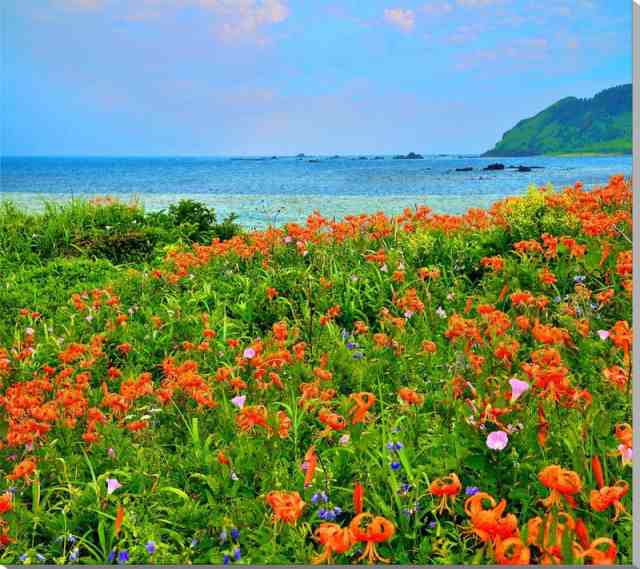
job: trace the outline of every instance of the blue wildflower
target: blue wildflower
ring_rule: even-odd
[[[111,564],[112,563],[115,557],[116,550],[114,549],[112,549],[108,556],[108,560]],[[71,560],[71,557],[70,558]]]
[[[76,562],[79,556],[79,548],[77,547],[70,552],[69,557],[69,561]]]
[[[226,543],[227,539],[227,533],[224,529],[220,532],[219,537],[221,544],[222,544]]]
[[[234,541],[237,541],[240,535],[240,531],[236,528],[233,528],[231,531],[231,536]]]
[[[150,555],[154,554],[156,550],[156,542],[152,540],[150,540],[146,543],[145,547],[147,551]]]
[[[435,521],[431,521],[428,525],[428,526],[430,529],[434,529],[436,527],[436,523]]]
[[[25,553],[20,556],[19,555],[19,560],[23,562],[27,560],[28,559],[28,555]]]
[[[348,342],[346,346],[349,350],[352,350],[356,348],[357,346],[358,345],[353,342]]]
[[[128,550],[124,550],[120,551],[118,557],[118,564],[125,564],[128,560],[129,562],[129,557]]]
[[[234,557],[236,561],[240,561],[241,557],[241,550],[238,546],[234,551]]]
[[[395,462],[391,463],[391,468],[394,470],[398,470],[401,466],[402,465],[398,462]]]
[[[224,554],[223,559],[223,563],[224,565],[228,565],[230,562],[230,558],[228,554]]]
[[[465,494],[468,496],[473,496],[479,492],[479,488],[474,486],[470,486],[465,489]]]
[[[36,556],[37,560],[43,563],[45,562],[46,558],[45,556],[39,553],[37,553]]]

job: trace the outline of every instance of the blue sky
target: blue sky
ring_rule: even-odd
[[[489,148],[515,123],[566,96],[588,97],[605,88],[631,81],[631,1],[624,0],[2,0],[2,154],[9,155],[193,155],[383,154],[413,151],[425,153],[479,153]]]

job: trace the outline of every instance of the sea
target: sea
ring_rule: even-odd
[[[293,222],[301,223],[316,210],[326,217],[339,219],[348,215],[383,211],[388,214],[399,214],[404,208],[425,205],[437,213],[460,214],[471,208],[486,208],[503,197],[524,194],[531,185],[561,190],[580,181],[588,188],[606,184],[611,176],[621,174],[630,178],[632,171],[632,156],[540,156],[521,158],[488,158],[472,155],[424,155],[423,159],[397,159],[391,156],[298,156],[288,157],[0,157],[0,199],[10,200],[27,209],[40,211],[46,201],[62,201],[80,197],[111,196],[126,201],[137,200],[149,211],[161,210],[182,199],[198,200],[215,209],[219,221],[234,212],[245,229],[256,229]],[[504,164],[505,170],[484,170],[488,165],[496,162]],[[529,171],[518,171],[517,166],[534,167]]]

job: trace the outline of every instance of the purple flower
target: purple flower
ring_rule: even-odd
[[[391,468],[394,470],[398,470],[401,466],[402,465],[398,462],[395,462],[391,463]]]
[[[518,380],[517,378],[513,378],[509,380],[509,384],[511,385],[512,391],[511,399],[511,403],[515,402],[520,396],[530,388],[530,384],[525,381]]]
[[[118,564],[125,564],[128,560],[129,562],[129,557],[128,550],[122,550],[118,555]]]
[[[502,431],[493,431],[487,436],[486,443],[487,447],[493,450],[503,450],[507,446],[508,442],[508,436],[506,432]]]
[[[350,350],[352,350],[356,348],[357,346],[358,345],[353,342],[348,342],[346,345],[346,347]]]
[[[243,354],[243,358],[247,359],[251,359],[255,357],[256,355],[256,350],[250,347],[244,350]]]
[[[234,557],[236,561],[240,561],[241,557],[241,551],[239,547],[234,550]]]
[[[146,543],[145,547],[147,551],[150,555],[154,554],[156,550],[156,542],[152,540],[150,540]]]
[[[118,489],[122,487],[122,486],[117,479],[113,478],[110,478],[106,480],[107,486],[107,494],[109,495],[116,491]]]
[[[430,529],[434,529],[436,526],[436,522],[434,521],[430,521],[432,522],[429,522],[428,526]]]
[[[230,562],[230,558],[228,554],[224,554],[223,559],[223,563],[224,565],[228,565]]]
[[[246,396],[244,395],[238,395],[231,399],[231,403],[237,407],[241,409],[242,409],[244,405],[246,400]]]
[[[240,535],[240,531],[236,528],[233,528],[231,531],[231,536],[234,541],[237,541]]]
[[[474,486],[470,486],[465,489],[465,494],[468,496],[473,496],[479,492],[479,488]]]
[[[115,557],[116,550],[114,549],[112,549],[108,556],[108,560],[111,564],[112,563]],[[71,555],[70,558],[71,560]]]

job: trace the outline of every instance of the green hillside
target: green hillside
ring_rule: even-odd
[[[513,128],[505,133],[493,149],[485,153],[484,156],[524,156],[546,154],[601,153],[619,153],[630,154],[632,150],[632,85],[628,84],[607,89],[588,99],[568,97],[557,102],[533,117],[521,121]]]

